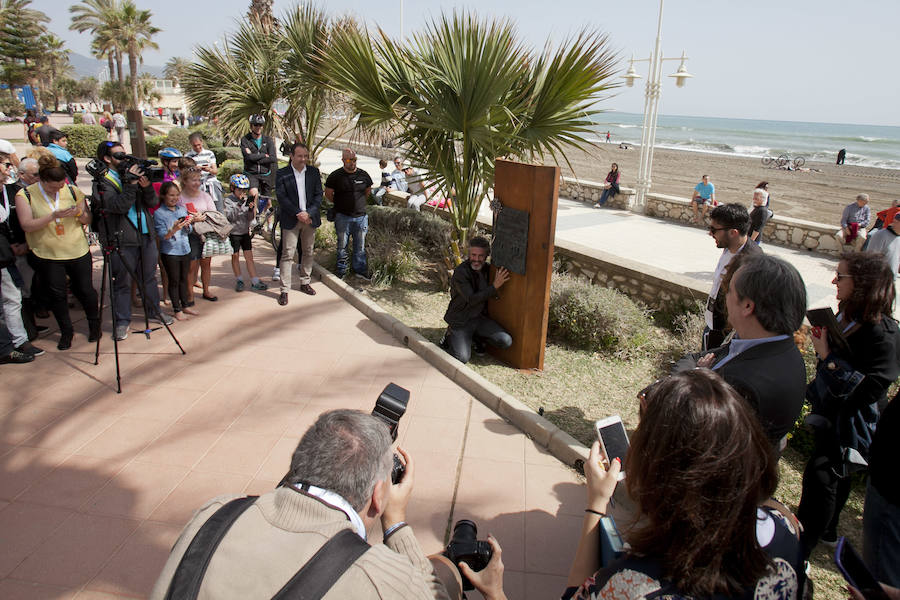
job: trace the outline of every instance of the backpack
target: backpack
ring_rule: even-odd
[[[32,122],[28,124],[28,128],[27,132],[28,140],[32,145],[40,145],[40,138],[38,134],[35,129],[35,124],[36,123]]]

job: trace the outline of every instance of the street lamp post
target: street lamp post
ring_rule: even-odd
[[[681,63],[676,73],[668,76],[675,78],[677,87],[683,87],[686,79],[694,76],[687,72],[685,65],[687,58],[684,50],[680,58],[665,58],[661,56],[661,31],[664,0],[660,0],[657,34],[653,51],[649,58],[636,59],[632,56],[629,68],[624,77],[627,87],[632,87],[635,79],[642,78],[635,72],[634,62],[650,62],[650,68],[646,84],[639,166],[636,185],[636,192],[632,208],[640,212],[646,209],[646,194],[650,191],[653,154],[656,134],[662,63],[668,60],[680,60]]]

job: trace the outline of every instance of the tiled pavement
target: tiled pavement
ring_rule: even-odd
[[[83,320],[76,324],[75,346],[67,352],[56,352],[56,332],[36,342],[48,352],[30,364],[0,367],[0,599],[146,597],[182,525],[207,498],[226,493],[259,493],[271,489],[286,471],[292,451],[305,428],[324,410],[341,407],[370,410],[378,393],[391,381],[411,390],[409,412],[401,422],[398,439],[417,461],[417,478],[409,518],[427,553],[440,550],[450,519],[474,518],[482,536],[491,531],[503,545],[509,598],[553,598],[561,592],[578,537],[585,492],[576,475],[321,284],[315,298],[293,291],[287,308],[276,305],[277,286],[264,293],[232,291],[231,266],[220,257],[212,263],[218,303],[200,302],[201,316],[171,327],[188,354],[182,356],[165,330],[155,331],[149,340],[134,332],[120,346],[124,393],[115,394],[114,360],[107,315],[99,365],[95,367]],[[257,258],[263,273],[271,274],[272,255],[258,241]]]

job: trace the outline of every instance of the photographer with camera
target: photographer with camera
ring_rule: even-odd
[[[159,306],[159,292],[156,276],[158,252],[153,220],[148,210],[158,205],[158,198],[145,171],[149,170],[149,165],[125,154],[123,146],[117,142],[106,141],[98,144],[97,158],[109,167],[101,177],[95,177],[92,187],[92,195],[105,221],[94,226],[100,235],[102,244],[116,247],[120,251],[111,253],[110,262],[113,278],[113,293],[115,297],[114,334],[117,341],[127,339],[131,320],[131,277],[129,270],[143,280],[137,282],[142,295],[144,309],[148,317],[167,325],[173,322],[172,317],[161,312]]]
[[[703,368],[676,374],[651,385],[641,397],[640,420],[623,465],[616,459],[605,470],[598,441],[594,443],[584,467],[588,493],[581,537],[562,600],[607,597],[672,597],[757,599],[801,597],[804,583],[804,559],[795,518],[782,505],[770,499],[778,483],[777,459],[761,425],[747,402],[715,373]],[[621,557],[604,566],[600,564],[601,529],[620,471],[625,471],[628,496],[637,504],[633,524],[623,535],[629,546]]]
[[[450,597],[437,572],[456,571],[446,560],[426,558],[406,518],[406,509],[412,493],[416,465],[409,454],[398,448],[406,463],[406,473],[396,485],[390,481],[394,452],[388,426],[375,416],[354,410],[336,410],[323,413],[303,436],[293,454],[289,471],[278,488],[256,498],[219,497],[201,508],[180,535],[149,598],[161,600],[171,591],[174,598],[229,599],[271,598],[297,582],[307,598],[354,599],[397,598],[445,599]],[[502,566],[498,545],[491,561],[483,571],[473,574],[472,581],[487,599],[502,599]],[[369,545],[366,538],[380,520],[385,543]],[[230,513],[231,526],[223,528],[218,522]]]

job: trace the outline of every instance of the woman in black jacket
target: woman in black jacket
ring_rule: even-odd
[[[807,397],[811,404],[811,414],[806,421],[814,427],[815,448],[804,472],[801,499],[797,514],[804,528],[803,538],[808,556],[820,539],[827,543],[836,542],[838,518],[850,492],[850,473],[867,468],[868,450],[878,417],[878,403],[885,399],[886,391],[900,373],[900,333],[896,322],[891,317],[894,300],[894,276],[883,256],[871,253],[851,252],[842,254],[833,283],[837,286],[838,307],[837,322],[847,345],[843,347],[819,328],[813,328],[812,339],[818,359],[816,376],[808,386]]]

